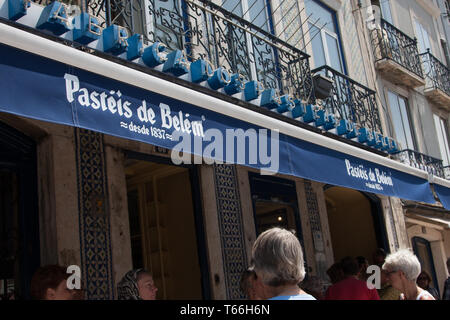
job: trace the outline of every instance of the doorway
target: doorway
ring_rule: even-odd
[[[30,284],[32,276],[40,264],[39,237],[39,223],[37,199],[37,193],[36,146],[33,140],[16,130],[0,122],[0,300],[19,299],[30,299]]]
[[[297,193],[294,181],[275,177],[263,176],[257,173],[249,172],[249,179],[253,205],[254,216],[256,235],[257,236],[266,230],[273,227],[279,227],[294,231],[300,242],[303,248],[304,260],[306,261],[301,224],[299,214]]]
[[[358,256],[364,256],[371,265],[373,254],[377,248],[383,248],[388,252],[387,239],[385,227],[380,201],[376,196],[363,193],[359,191],[341,187],[329,186],[325,188],[325,196],[329,226],[331,235],[334,258],[336,262],[347,256],[357,257]]]
[[[426,272],[430,275],[431,279],[430,287],[434,287],[438,292],[440,297],[439,286],[437,279],[432,251],[431,246],[429,241],[423,238],[419,237],[412,237],[413,250],[419,261],[421,265],[421,270]]]
[[[125,170],[126,174],[133,268],[145,268],[151,273],[157,288],[157,299],[181,299],[185,300],[208,299],[209,295],[208,272],[201,211],[198,180],[196,176],[196,168],[171,165],[168,161],[161,159],[144,159],[131,156],[126,161]]]

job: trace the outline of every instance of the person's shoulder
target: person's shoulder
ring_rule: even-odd
[[[306,294],[290,295],[278,296],[267,299],[269,300],[316,300],[313,296],[305,293]]]
[[[419,295],[418,300],[436,300],[431,293],[426,290],[423,290]]]
[[[427,295],[423,295],[419,300],[437,300],[430,294],[425,294]]]
[[[308,294],[304,293],[306,294],[302,294],[290,296],[289,297],[288,301],[289,300],[315,300],[317,299],[312,296],[313,295]]]

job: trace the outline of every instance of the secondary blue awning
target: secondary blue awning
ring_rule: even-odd
[[[434,185],[434,189],[442,204],[446,209],[450,210],[450,188],[445,187],[435,183]]]
[[[51,41],[43,38],[36,39],[24,32],[22,42],[17,40],[17,30],[14,39],[5,40],[0,29],[0,42],[10,45],[0,44],[0,111],[27,117],[91,130],[128,139],[135,140],[212,159],[224,161],[364,191],[411,200],[436,203],[425,175],[420,171],[334,140],[256,113],[231,104],[166,81],[60,44],[52,44],[55,48],[48,48]],[[450,188],[440,186],[436,189],[445,208],[450,209]],[[246,140],[240,141],[232,135],[246,133]],[[332,144],[343,144],[343,150],[333,149]],[[279,133],[268,129],[280,129]],[[319,139],[321,143],[314,143],[314,139]],[[36,52],[42,55],[32,54],[28,51]],[[22,50],[9,45],[19,46]],[[48,56],[59,61],[42,56]]]

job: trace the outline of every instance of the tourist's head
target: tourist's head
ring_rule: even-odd
[[[49,266],[40,267],[35,273],[32,278],[31,285],[31,295],[33,299],[42,300],[71,300],[75,298],[74,291],[68,288],[67,283],[67,279],[71,275],[67,273],[67,268],[59,265],[47,265]]]

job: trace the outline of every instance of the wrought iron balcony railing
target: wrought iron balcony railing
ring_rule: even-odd
[[[142,34],[145,40],[152,43],[158,41],[166,45],[170,50],[179,49],[184,49],[190,62],[200,58],[210,61],[214,67],[222,66],[234,73],[240,72],[247,80],[258,80],[264,87],[278,89],[281,94],[288,94],[309,102],[313,101],[313,87],[308,55],[295,47],[283,41],[269,32],[226,10],[210,1],[202,0],[99,0],[62,0],[66,3],[78,4],[82,11],[86,11],[100,20],[102,28],[113,24],[121,25],[126,28],[130,35],[137,33]],[[44,0],[33,0],[44,5],[52,1]]]
[[[324,66],[311,71],[314,73],[320,73],[333,80],[332,92],[329,98],[325,99],[322,103],[328,112],[338,116],[341,119],[346,119],[354,122],[357,126],[366,127],[374,131],[382,133],[381,123],[378,110],[375,96],[376,92],[368,88],[345,75],[335,70],[328,66]]]
[[[446,166],[442,169],[444,169],[444,178],[448,180],[450,180],[450,165],[448,166]]]
[[[422,60],[425,76],[427,81],[426,85],[426,89],[430,88],[435,89],[439,89],[445,93],[450,97],[450,69],[448,68],[435,57],[431,54],[429,48],[426,53],[422,53],[420,56]]]
[[[420,153],[413,150],[406,149],[394,154],[394,157],[401,162],[408,165],[428,172],[434,175],[442,178],[446,178],[444,173],[444,169],[442,160]]]
[[[374,54],[376,62],[385,59],[389,59],[397,63],[411,72],[422,78],[423,78],[423,74],[417,46],[417,40],[411,38],[385,20],[381,19],[381,29],[373,29],[372,39],[374,51]]]

